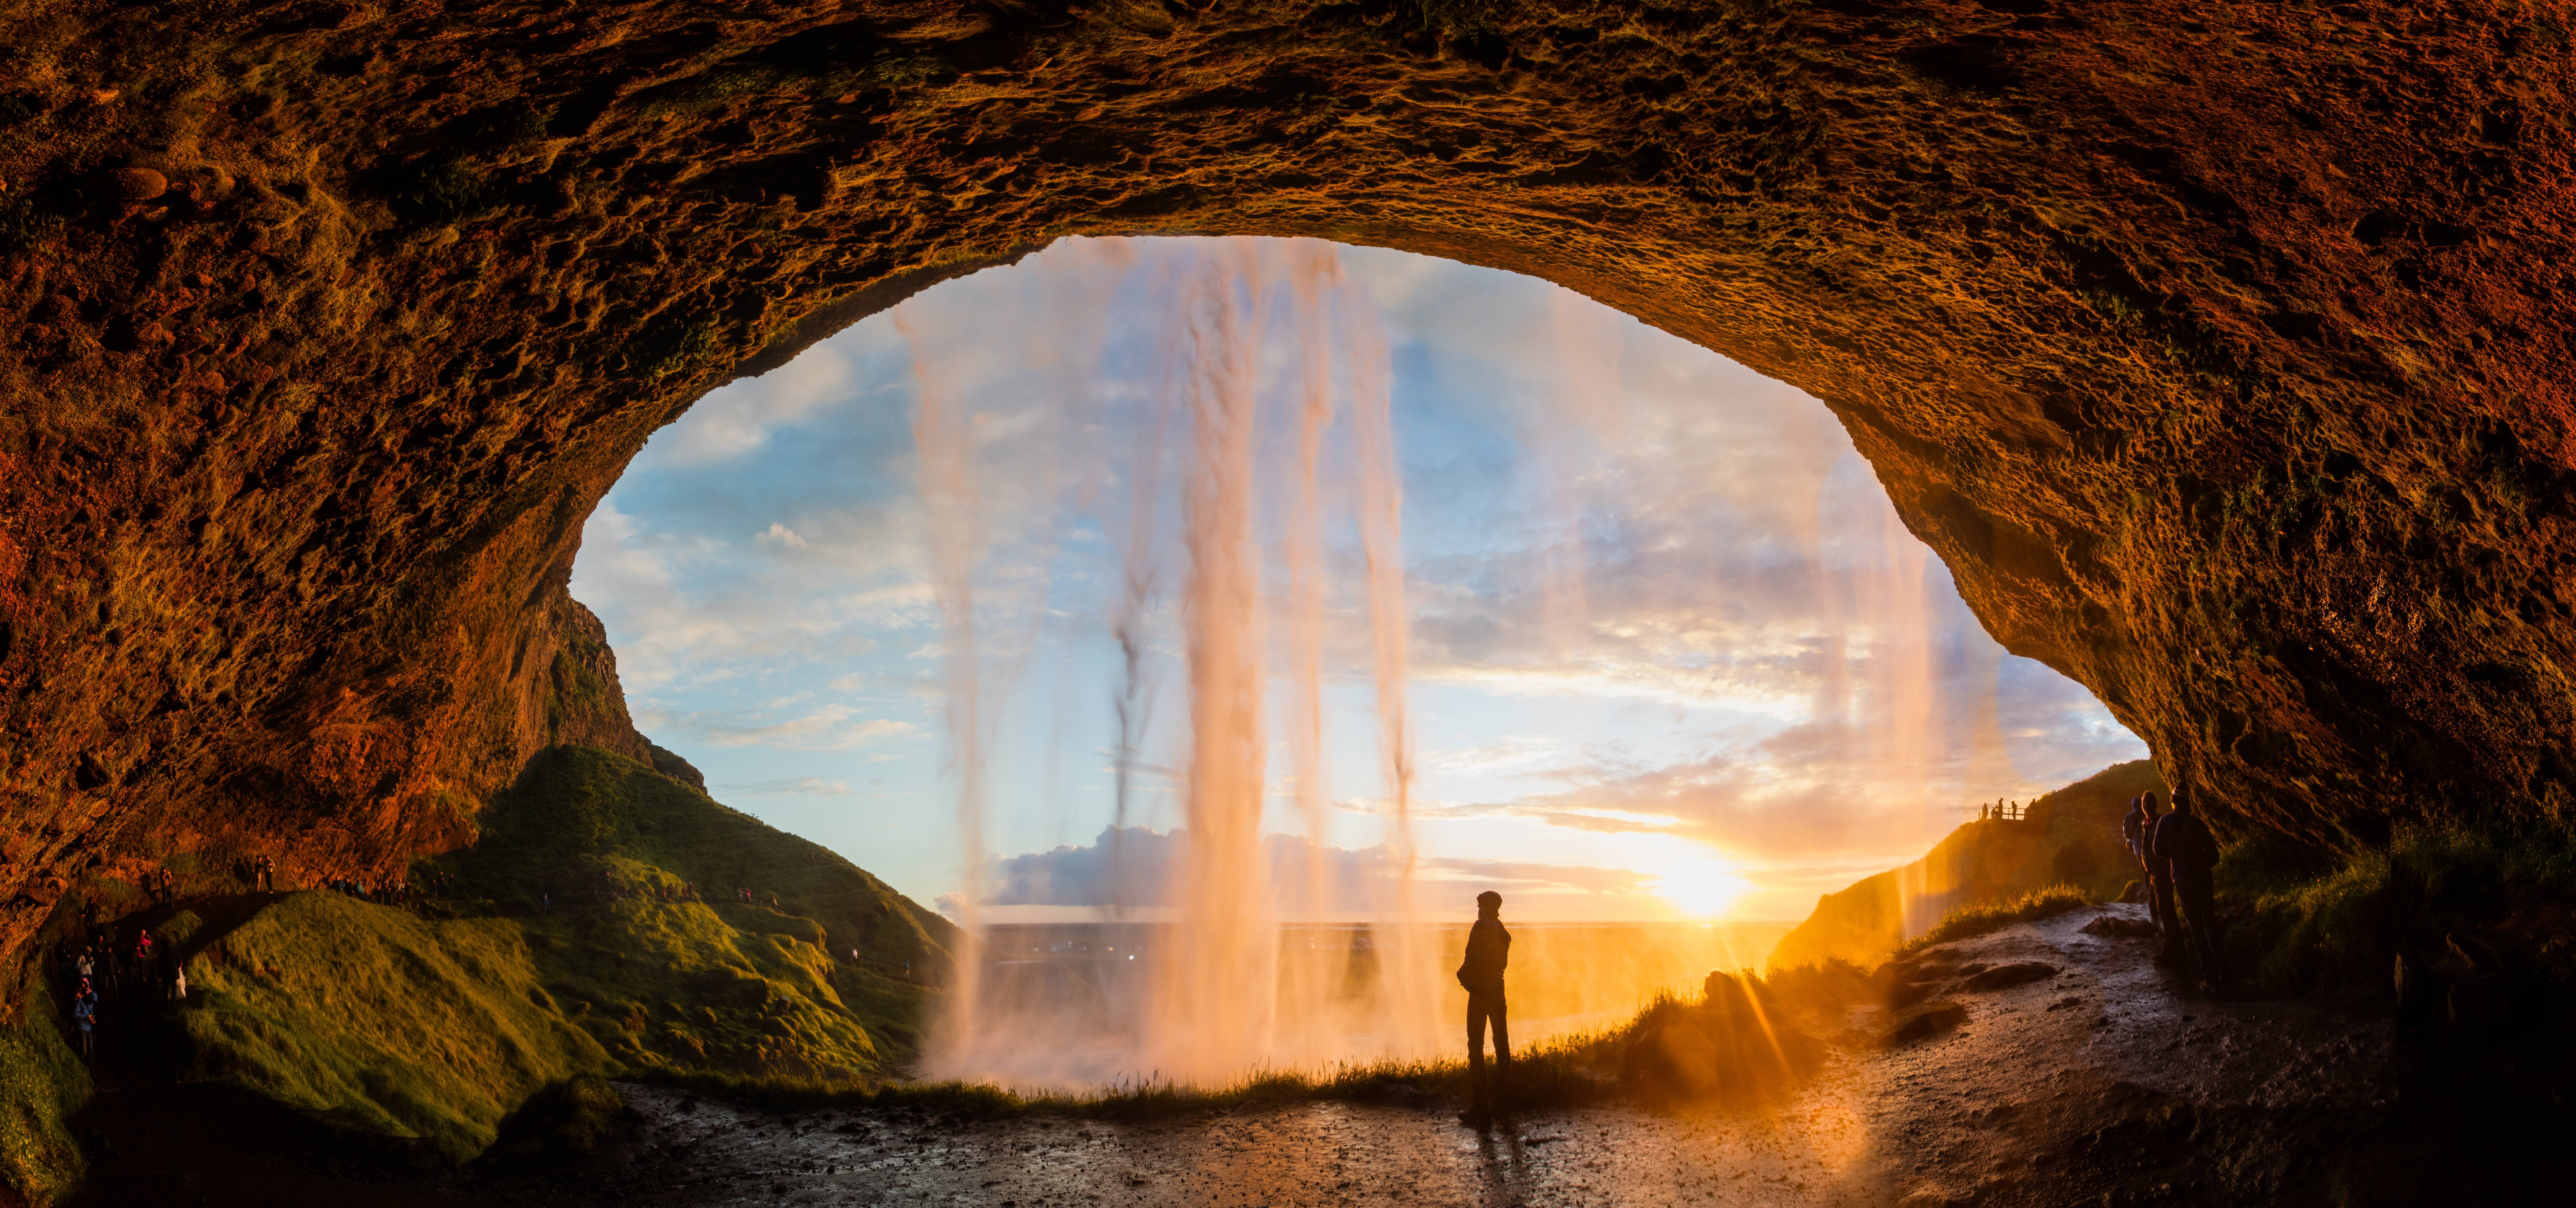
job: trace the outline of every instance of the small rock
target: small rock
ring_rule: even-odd
[[[2087,923],[2081,930],[2085,934],[2116,938],[2153,938],[2158,934],[2157,929],[2151,922],[2106,914]]]
[[[38,321],[57,326],[77,324],[81,319],[79,303],[70,297],[59,295],[53,295],[42,300],[37,304],[32,317]]]
[[[116,195],[126,201],[142,202],[158,198],[168,191],[168,180],[161,172],[147,168],[127,167],[113,170],[107,174],[109,186]]]
[[[1882,1036],[1882,1044],[1888,1048],[1920,1042],[1956,1029],[1967,1020],[1967,1010],[1959,1004],[1945,1000],[1926,1003],[1902,1013],[1895,1024]]]
[[[2055,977],[2060,972],[2056,967],[2036,962],[2022,962],[1992,967],[1968,978],[1959,985],[1961,989],[1971,992],[1989,992],[2026,984]]]

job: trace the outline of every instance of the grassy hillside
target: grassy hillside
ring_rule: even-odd
[[[192,1055],[185,1079],[235,1084],[346,1128],[427,1142],[453,1161],[471,1158],[491,1143],[503,1118],[540,1089],[614,1065],[602,1045],[568,1019],[546,989],[526,936],[504,919],[431,920],[323,890],[286,894],[224,937],[221,961],[202,953],[189,965],[195,1006],[178,1016]]]
[[[422,870],[448,877],[457,912],[510,917],[525,931],[548,986],[585,1027],[628,1066],[830,1078],[879,1076],[917,1049],[920,1023],[955,942],[955,927],[832,852],[714,802],[700,790],[620,756],[586,747],[559,747],[534,759],[518,784],[486,812],[479,843]],[[756,906],[733,902],[736,887],[754,890]],[[697,898],[675,896],[692,884]]]
[[[339,1127],[418,1142],[455,1162],[486,1152],[524,1106],[598,1092],[602,1074],[845,1088],[883,1082],[911,1056],[956,935],[953,927],[834,854],[714,802],[697,788],[606,750],[563,746],[533,760],[518,784],[484,810],[476,844],[417,867],[413,884],[429,893],[413,907],[384,906],[326,890],[205,900],[209,919],[184,911],[149,920],[186,955],[196,1001],[171,1024],[183,1040],[174,1072],[184,1080],[237,1085]],[[0,1037],[0,1079],[48,1071],[59,1050]],[[50,1144],[44,1130],[0,1121],[0,1139],[11,1151]],[[758,906],[734,902],[736,886],[756,890]]]
[[[2032,802],[2027,820],[1972,822],[1961,826],[1919,861],[1862,880],[1844,890],[1823,896],[1813,914],[1781,941],[1767,962],[1771,968],[1789,968],[1840,959],[1866,966],[1885,959],[1906,940],[1925,931],[1952,910],[2001,904],[2048,885],[2069,884],[2097,899],[2113,898],[2135,874],[2118,827],[2132,797],[2147,790],[2165,791],[2163,780],[2151,761],[2121,763]]]

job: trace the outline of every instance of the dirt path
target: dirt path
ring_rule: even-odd
[[[1486,1134],[1460,1127],[1443,1104],[1310,1103],[1140,1124],[1051,1119],[970,1122],[899,1109],[775,1114],[656,1087],[624,1087],[642,1122],[628,1142],[578,1171],[498,1179],[408,1180],[403,1192],[423,1203],[549,1203],[687,1207],[740,1204],[1065,1206],[1542,1205],[1775,1205],[2352,1204],[2411,1200],[2404,1157],[2370,1141],[2391,1110],[2382,1080],[2391,1038],[2385,1016],[2305,1004],[2214,1003],[2181,997],[2148,958],[2149,942],[2084,934],[2095,916],[2141,917],[2140,907],[2112,907],[2015,927],[1946,949],[1963,981],[1985,965],[2044,964],[2057,973],[1988,993],[1945,984],[1934,992],[1967,1010],[1957,1030],[1892,1052],[1848,1052],[1783,1107],[1755,1115],[1608,1108],[1532,1115]],[[231,1179],[203,1169],[191,1190],[224,1204]],[[284,1206],[306,1201],[270,1178],[266,1196]],[[1854,1027],[1883,1026],[1875,1012],[1854,1012]]]

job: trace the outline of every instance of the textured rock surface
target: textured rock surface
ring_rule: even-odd
[[[2087,683],[2223,814],[2335,843],[2373,840],[2392,817],[2468,808],[2559,817],[2569,807],[2570,512],[2568,31],[2557,19],[2501,6],[1973,2],[1648,5],[1549,0],[932,3],[171,3],[11,0],[0,24],[0,600],[0,942],[15,941],[77,876],[229,841],[353,871],[454,840],[459,814],[586,708],[557,682],[589,665],[559,587],[585,515],[647,435],[701,393],[936,280],[1070,233],[1297,233],[1406,248],[1550,277],[1827,399],[1995,635]]]

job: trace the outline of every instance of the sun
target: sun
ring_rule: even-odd
[[[1704,859],[1677,866],[1658,877],[1655,892],[1684,916],[1694,919],[1715,919],[1724,917],[1752,884],[1721,860]]]

